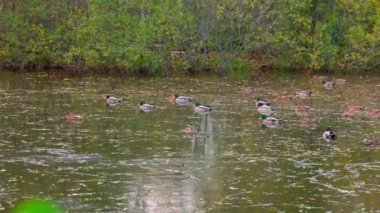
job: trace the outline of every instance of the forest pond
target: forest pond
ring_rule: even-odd
[[[34,198],[48,199],[55,202],[68,212],[307,212],[380,212],[380,146],[364,146],[363,139],[380,139],[380,118],[371,117],[371,110],[380,108],[380,76],[342,76],[347,81],[327,90],[316,76],[282,74],[268,74],[243,82],[218,77],[168,78],[133,78],[94,76],[68,77],[63,75],[43,73],[19,73],[0,71],[0,211],[9,210],[22,200]],[[259,96],[270,101],[275,110],[274,116],[281,119],[281,124],[273,128],[261,125],[254,103]],[[179,106],[169,102],[167,96],[178,92],[213,107],[213,112],[205,114],[196,114],[191,106]],[[337,134],[337,143],[326,143],[321,136],[327,127],[331,127]],[[155,110],[147,113],[140,112],[137,107],[141,99],[156,104]],[[351,116],[341,117],[350,105],[358,105],[366,108]],[[105,95],[123,98],[122,103],[112,107],[106,106]],[[295,112],[295,106],[311,106],[313,111],[305,113]],[[80,115],[84,118],[77,122],[65,119],[70,112]],[[311,97],[293,96],[299,91],[311,91]],[[254,91],[242,90],[249,85]]]

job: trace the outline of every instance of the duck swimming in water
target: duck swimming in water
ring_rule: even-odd
[[[285,96],[280,96],[274,100],[276,101],[274,102],[281,103],[287,103],[294,100],[295,98],[294,96],[288,95],[283,95]]]
[[[67,121],[73,123],[75,123],[80,121],[84,118],[80,115],[78,115],[70,112],[70,113],[65,116]]]
[[[169,101],[174,103],[178,105],[190,105],[192,100],[191,98],[186,96],[182,96],[177,93],[175,95],[171,95],[168,97]]]
[[[327,127],[325,131],[325,133],[324,131],[322,135],[323,137],[323,138],[325,141],[330,143],[336,141],[337,137],[335,132],[333,132],[333,130],[329,127]]]
[[[334,88],[335,87],[335,83],[331,81],[322,81],[322,83],[325,89],[330,90]]]
[[[307,115],[313,112],[314,110],[315,109],[309,106],[296,106],[295,109],[295,113],[300,116]]]
[[[341,79],[334,79],[333,82],[335,85],[340,86],[346,84],[347,80],[346,82],[346,79],[345,79],[339,78]]]
[[[260,115],[264,115],[268,116],[272,114],[273,114],[274,110],[274,108],[272,106],[268,105],[261,105],[263,106],[259,106],[257,109],[257,111]]]
[[[140,111],[143,112],[149,112],[154,110],[155,109],[155,105],[151,104],[144,103],[146,102],[143,100],[141,100],[139,106]]]
[[[203,114],[208,113],[212,111],[212,107],[207,105],[205,105],[199,102],[196,102],[194,109],[195,112],[201,114]]]
[[[380,140],[374,139],[364,139],[363,142],[364,146],[370,147],[379,146],[380,144]]]
[[[316,126],[315,123],[316,122],[312,119],[304,118],[305,119],[301,119],[299,122],[299,126],[308,128],[312,128]]]
[[[360,113],[365,112],[367,108],[362,106],[356,105],[348,105],[348,112],[356,114]]]
[[[121,103],[122,102],[122,98],[118,98],[113,96],[107,95],[106,98],[106,104],[109,105],[113,106]]]
[[[192,102],[191,98],[190,98],[186,96],[179,96],[177,93],[175,96],[175,103],[178,105],[187,105],[191,104],[191,100]]]
[[[241,90],[243,94],[248,94],[246,95],[251,94],[254,92],[254,88],[253,88],[249,86],[243,86]]]
[[[298,91],[300,92],[296,92],[296,97],[297,97],[301,99],[305,99],[310,97],[312,93],[311,91]]]
[[[262,115],[260,119],[262,124],[268,127],[276,127],[280,125],[280,119],[266,115]]]
[[[342,112],[340,116],[341,116],[342,120],[343,119],[349,120],[353,118],[355,114],[351,112],[347,111],[343,112]]]
[[[380,109],[373,109],[368,112],[368,116],[371,118],[380,118]]]

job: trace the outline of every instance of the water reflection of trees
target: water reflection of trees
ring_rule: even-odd
[[[210,114],[200,116],[199,130],[197,136],[191,139],[191,143],[187,146],[190,150],[189,154],[182,155],[178,158],[169,158],[159,159],[155,158],[151,164],[146,167],[147,171],[135,177],[135,182],[132,187],[128,189],[128,193],[127,197],[129,210],[142,210],[145,212],[197,212],[202,211],[203,207],[202,201],[210,198],[204,198],[204,185],[207,184],[210,191],[210,183],[206,180],[212,180],[215,172],[211,170],[213,162],[213,156],[215,152],[215,147],[213,139],[213,131],[212,118]],[[212,189],[216,189],[216,185],[211,187]],[[182,141],[179,143],[187,143],[183,141]]]
[[[209,157],[213,156],[214,152],[213,133],[212,119],[211,114],[207,114],[201,116],[199,135],[195,140],[192,140],[191,153],[197,155],[205,155],[205,157]]]

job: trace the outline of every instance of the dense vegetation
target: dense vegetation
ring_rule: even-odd
[[[112,70],[131,73],[153,74],[163,71],[190,72],[221,71],[238,76],[254,69],[354,71],[380,69],[380,0],[374,0],[197,0],[157,0],[153,1],[133,0],[0,0],[0,65],[20,69],[64,68],[71,69]]]

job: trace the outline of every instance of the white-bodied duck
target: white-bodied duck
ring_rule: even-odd
[[[113,96],[107,95],[106,98],[106,104],[112,106],[119,104],[122,102],[122,98],[118,98]]]
[[[149,112],[154,110],[155,109],[155,105],[151,104],[144,103],[146,102],[143,100],[141,100],[139,106],[140,111],[143,112]]]
[[[260,119],[262,124],[266,126],[266,127],[273,128],[277,127],[281,124],[280,123],[281,120],[277,118],[271,116],[263,115],[262,115]]]
[[[262,105],[262,103],[257,104],[260,106],[257,108],[257,112],[261,115],[265,115],[269,116],[269,115],[273,114],[274,110],[275,109],[271,106],[269,105],[271,104],[267,103],[264,105]]]
[[[195,107],[194,105],[194,110],[196,113],[203,114],[208,113],[212,111],[212,107],[207,105],[205,105],[199,102],[196,102]]]
[[[325,89],[330,90],[334,88],[335,87],[335,83],[333,81],[329,81],[325,80],[327,81],[322,81],[322,83]]]
[[[297,97],[301,99],[305,99],[310,97],[312,93],[311,91],[298,91],[300,92],[296,92],[296,97]]]

